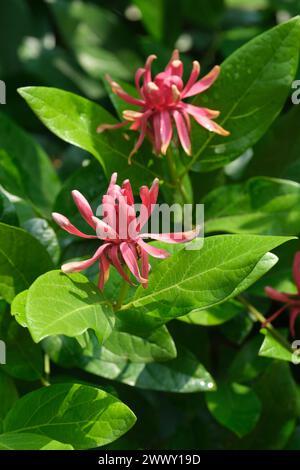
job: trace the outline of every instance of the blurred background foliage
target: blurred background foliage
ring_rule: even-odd
[[[25,0],[11,0],[0,3],[0,79],[5,81],[7,88],[7,105],[1,107],[1,112],[7,113],[24,129],[30,132],[42,145],[63,180],[67,180],[66,187],[67,192],[59,196],[60,207],[65,204],[71,207],[69,199],[63,200],[79,178],[76,172],[89,157],[87,153],[58,139],[44,127],[17,93],[16,89],[21,86],[33,85],[57,87],[80,94],[98,102],[113,112],[103,81],[104,74],[109,73],[116,79],[132,81],[135,69],[144,63],[145,57],[151,53],[158,53],[157,69],[163,67],[175,46],[181,51],[190,68],[191,60],[198,59],[204,72],[215,64],[220,63],[240,46],[264,31],[300,13],[300,0]],[[248,396],[249,413],[261,415],[247,385],[254,380],[253,387],[262,404],[263,413],[255,430],[242,439],[216,422],[208,410],[214,407],[213,399],[206,399],[203,394],[160,393],[115,383],[113,389],[108,381],[77,370],[71,372],[72,379],[97,384],[120,396],[136,413],[139,421],[131,432],[114,443],[110,448],[171,448],[178,449],[259,448],[263,449],[300,448],[299,427],[294,428],[300,415],[299,394],[289,370],[288,364],[257,356],[261,341],[257,336],[248,338],[253,325],[246,315],[237,315],[220,328],[197,325],[175,321],[170,324],[170,330],[177,343],[187,346],[204,365],[221,380],[224,399],[223,409],[229,409],[233,417],[240,412],[234,408],[236,390],[228,388],[224,372],[229,372],[229,379],[245,385],[241,393]],[[300,182],[299,143],[297,118],[299,114],[297,107],[291,110],[290,100],[266,136],[237,163],[205,175],[199,188],[199,176],[196,172],[193,178],[195,193],[202,196],[213,188],[226,182],[257,175],[287,177]],[[94,199],[99,193],[93,186],[99,165],[95,161],[83,170],[86,176],[86,192]],[[255,154],[278,154],[277,165],[270,165],[268,159],[260,161],[260,168],[250,163],[244,173],[238,170]],[[293,254],[298,245],[296,241],[289,253],[283,248],[283,263],[274,273],[280,276],[281,269],[289,273]],[[34,388],[37,384],[19,381],[18,387],[22,394]],[[70,380],[70,375],[57,367],[55,381]],[[10,209],[6,200],[6,222],[13,223]],[[25,162],[28,172],[35,172],[35,167]],[[56,257],[56,247],[52,246],[52,257]],[[261,286],[256,287],[254,294],[261,293]],[[99,187],[103,184],[99,170]],[[299,377],[298,368],[293,374]]]

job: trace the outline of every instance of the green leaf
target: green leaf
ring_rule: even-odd
[[[21,229],[0,223],[0,295],[8,302],[12,301],[16,294],[28,288],[36,277],[53,267],[51,260],[47,252],[39,242],[28,233]]]
[[[203,310],[230,299],[246,289],[272,267],[275,261],[274,256],[265,255],[268,251],[289,240],[289,238],[251,235],[224,235],[206,238],[202,250],[181,250],[160,264],[154,275],[150,275],[148,290],[138,288],[134,298],[122,309],[140,309],[140,315],[148,313],[152,316],[165,322],[175,317],[184,315],[194,309]]]
[[[22,327],[27,327],[26,310],[26,304],[28,292],[28,290],[19,293],[13,300],[11,306],[11,314]]]
[[[299,51],[300,25],[299,18],[297,17],[275,27],[252,40],[232,54],[221,66],[221,73],[219,78],[211,89],[193,100],[193,104],[207,107],[221,111],[220,124],[231,132],[230,136],[224,137],[209,133],[195,124],[192,139],[195,151],[191,164],[201,157],[198,167],[199,171],[210,171],[225,164],[241,155],[244,151],[259,140],[280,112],[291,89],[291,85],[297,71]]]
[[[206,399],[208,408],[217,421],[241,437],[249,433],[255,426],[260,416],[261,410],[261,403],[255,392],[248,387],[237,383],[219,383],[216,391],[206,395]]]
[[[48,222],[47,220],[39,218],[30,218],[25,221],[22,225],[22,227],[42,244],[45,248],[49,254],[55,265],[58,261],[60,256],[60,249],[56,235],[54,230]]]
[[[150,330],[147,334],[142,335],[134,331],[134,325],[128,325],[123,321],[120,315],[112,333],[105,342],[103,347],[108,351],[112,357],[116,356],[117,360],[130,360],[131,362],[144,363],[159,361],[164,361],[172,359],[176,357],[176,348],[173,340],[166,327],[163,326],[153,331]]]
[[[214,190],[204,199],[206,219],[205,226],[206,233],[219,231],[237,233],[253,233],[271,235],[298,235],[300,232],[300,216],[297,208],[300,203],[300,184],[287,180],[258,177],[250,180],[242,184],[225,186]]]
[[[150,3],[146,0],[134,0],[133,2],[139,9],[141,13],[141,19],[146,29],[149,33],[154,38],[159,41],[163,40],[164,24],[164,0],[155,0]]]
[[[214,307],[208,310],[194,310],[189,313],[188,314],[178,318],[179,320],[187,323],[205,326],[213,326],[222,324],[230,320],[245,310],[244,306],[239,302],[235,300],[230,300]]]
[[[295,172],[289,173],[288,168],[297,163],[299,156],[300,137],[298,131],[298,124],[300,117],[300,106],[292,106],[290,110],[276,120],[270,129],[256,145],[253,150],[254,154],[247,167],[245,173],[245,177],[250,177],[258,175],[277,177],[285,177],[299,182],[299,179],[295,179]]]
[[[65,42],[71,49],[82,68],[91,76],[97,80],[105,73],[111,74],[114,78],[119,77],[126,79],[131,78],[136,68],[140,66],[140,61],[136,51],[136,40],[128,24],[123,19],[123,15],[118,12],[115,14],[112,8],[103,8],[90,2],[76,1],[77,2],[62,1],[52,3],[50,6],[56,20],[57,26]]]
[[[269,330],[264,328],[264,329],[259,330],[265,337],[259,351],[259,356],[267,357],[281,360],[289,362],[293,362],[293,352],[291,348],[286,344],[280,341],[278,338],[271,334]]]
[[[31,433],[7,433],[3,434],[0,434],[0,450],[8,450],[12,451],[19,450],[73,450],[73,448],[71,445],[62,443],[52,439],[45,436],[40,435]]]
[[[161,391],[181,393],[189,393],[214,390],[214,381],[209,373],[194,355],[185,349],[180,348],[178,351],[178,358],[163,362],[135,363],[125,359],[123,354],[119,356],[106,347],[106,343],[101,347],[92,337],[83,351],[74,339],[60,336],[45,339],[44,344],[45,349],[53,361],[65,367],[78,367],[90,373],[109,379],[118,381],[138,388]]]
[[[246,309],[241,312],[225,324],[221,325],[220,330],[221,332],[227,339],[235,344],[240,345],[252,331],[254,324],[253,320],[248,313]]]
[[[47,156],[41,147],[28,135],[15,124],[4,114],[0,112],[0,173],[1,183],[6,190],[32,203],[44,216],[49,217],[55,197],[59,190],[60,186],[58,178]]]
[[[130,177],[132,185],[139,187],[142,173],[144,185],[151,182],[160,173],[153,166],[153,157],[149,145],[147,151],[133,159],[131,166],[128,166],[128,157],[134,145],[137,133],[130,133],[133,138],[129,141],[124,139],[122,132],[118,131],[106,132],[100,134],[95,131],[100,123],[112,123],[116,122],[109,113],[98,105],[77,95],[54,88],[38,87],[27,87],[18,90],[21,95],[37,115],[50,130],[60,138],[89,152],[97,158],[103,167],[108,179],[117,168],[120,180]],[[67,108],[69,113],[64,113]]]
[[[12,203],[5,194],[0,191],[0,222],[10,225],[18,225],[18,219],[14,205]]]
[[[260,419],[255,428],[249,435],[235,443],[234,448],[239,449],[274,450],[283,448],[293,432],[295,425],[298,402],[298,395],[297,388],[291,373],[289,365],[281,361],[272,362],[255,385],[255,390],[262,404],[262,411]]]
[[[59,271],[50,271],[37,279],[29,289],[26,304],[26,317],[29,330],[35,342],[37,342],[48,336],[59,334],[64,334],[72,337],[82,335],[89,327],[95,331],[100,342],[102,342],[111,334],[114,323],[114,316],[112,308],[102,295],[101,291],[84,276],[78,273],[66,275]]]
[[[95,387],[77,384],[57,384],[34,391],[22,397],[14,406],[4,420],[4,432],[24,433],[28,432],[42,435],[71,445],[76,449],[82,449],[93,448],[107,444],[115,440],[129,430],[135,422],[136,418],[130,409],[120,401],[111,395]]]
[[[35,381],[40,379],[43,374],[43,357],[40,345],[34,344],[27,329],[22,328],[8,313],[2,314],[0,318],[0,338],[5,338],[6,350],[6,364],[1,365],[1,369],[12,377],[23,380],[30,381]]]
[[[0,370],[0,401],[1,405],[0,410],[0,427],[1,425],[1,421],[5,416],[10,409],[17,400],[18,398],[18,393],[15,385],[12,379]]]
[[[62,443],[45,436],[40,435],[31,433],[6,433],[0,435],[0,450],[65,450],[73,450],[73,447],[71,445]]]
[[[259,350],[261,346],[262,342],[260,335],[256,335],[246,342],[240,350],[236,353],[230,366],[228,372],[228,377],[230,381],[239,382],[247,382],[254,379],[267,369],[267,367],[270,363],[270,359],[265,358],[258,356]]]

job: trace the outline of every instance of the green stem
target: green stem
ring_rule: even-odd
[[[123,280],[119,293],[119,295],[114,307],[114,311],[116,311],[120,310],[126,297],[128,291],[129,285],[125,280]]]
[[[263,314],[257,310],[255,306],[254,306],[247,300],[243,297],[238,295],[237,300],[238,300],[245,306],[254,318],[259,322],[271,333],[273,337],[277,340],[286,348],[291,352],[293,352],[290,345],[286,339],[273,327],[271,323],[269,323]]]
[[[180,180],[175,166],[172,153],[169,149],[166,154],[166,158],[169,172],[170,179],[172,184],[180,193],[182,197],[184,203],[190,203],[189,197],[188,196],[182,183],[182,177]]]
[[[45,353],[44,358],[44,377],[41,378],[41,381],[44,386],[49,386],[50,384],[50,372],[51,374],[50,365],[50,359],[48,355],[48,354]]]

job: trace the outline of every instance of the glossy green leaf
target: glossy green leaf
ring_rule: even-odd
[[[213,415],[217,421],[241,437],[249,433],[255,426],[260,416],[261,410],[261,404],[259,399],[253,390],[247,386],[236,383],[219,383],[216,391],[206,395],[207,405],[209,410]]]
[[[205,326],[214,326],[219,325],[228,321],[238,315],[245,310],[244,306],[239,302],[235,300],[230,300],[214,307],[208,310],[194,310],[178,319],[187,323]]]
[[[277,179],[257,177],[250,180],[243,184],[225,186],[214,190],[204,199],[206,220],[205,225],[205,229],[206,233],[219,231],[237,233],[253,233],[271,235],[298,235],[300,232],[300,215],[298,209],[300,202],[300,185],[293,181]]]
[[[224,235],[206,238],[202,250],[182,250],[160,264],[154,275],[150,275],[149,286],[146,290],[139,287],[134,298],[123,309],[134,309],[139,308],[144,314],[149,313],[153,317],[161,319],[165,322],[177,316],[181,316],[195,309],[206,309],[238,295],[241,292],[245,290],[273,266],[277,259],[265,253],[290,239],[286,238],[251,235]]]
[[[84,333],[87,329],[91,328],[95,331],[100,342],[104,341],[111,333],[114,325],[114,316],[111,305],[106,301],[101,292],[94,284],[90,283],[86,277],[78,273],[74,273],[70,275],[66,275],[59,271],[50,271],[37,279],[29,289],[26,304],[26,317],[29,330],[35,342],[37,342],[48,336],[59,334],[64,334],[68,336],[78,336]]]
[[[18,225],[18,218],[15,207],[12,203],[4,193],[0,191],[0,222],[10,225]]]
[[[114,119],[105,109],[90,101],[77,95],[54,88],[38,87],[27,87],[18,90],[21,95],[37,115],[52,132],[64,140],[88,151],[98,159],[103,167],[108,179],[117,167],[120,180],[125,179],[130,175],[131,183],[139,188],[141,172],[143,176],[143,184],[149,183],[159,174],[153,166],[153,158],[150,148],[142,154],[148,154],[144,157],[140,154],[132,160],[132,165],[128,167],[128,157],[133,147],[136,137],[136,133],[131,133],[132,138],[128,141],[123,136],[122,131],[97,133],[96,129],[100,123],[115,123]],[[68,108],[68,115],[64,112]]]
[[[135,333],[133,325],[127,325],[122,322],[122,316],[119,316],[118,320],[112,333],[104,343],[104,347],[112,356],[116,356],[117,360],[130,360],[131,362],[144,363],[169,360],[176,357],[176,348],[173,340],[166,327],[164,326],[148,333],[149,334],[141,335]]]
[[[22,229],[0,223],[0,294],[7,302],[11,302],[16,294],[28,288],[36,277],[47,271],[53,267],[50,257],[44,247],[33,237]]]
[[[209,373],[193,354],[184,349],[178,350],[178,358],[162,362],[140,363],[135,363],[128,360],[124,357],[124,353],[119,356],[113,351],[107,348],[105,343],[101,348],[97,342],[91,340],[86,348],[83,351],[73,338],[60,337],[55,337],[47,338],[44,342],[44,346],[53,361],[66,367],[79,367],[88,372],[105,378],[118,381],[138,388],[161,391],[181,393],[189,393],[213,390],[215,385],[213,379]]]
[[[6,364],[1,365],[1,369],[12,377],[23,380],[30,381],[35,381],[41,379],[43,372],[43,357],[40,345],[34,344],[27,329],[22,328],[8,312],[0,316],[0,338],[5,339],[6,349]]]
[[[23,327],[27,327],[26,310],[26,305],[28,290],[19,293],[13,300],[11,306],[11,314],[19,324]]]
[[[271,29],[250,41],[231,55],[222,65],[220,77],[209,91],[195,98],[194,104],[207,107],[221,111],[220,124],[232,133],[227,137],[221,137],[201,129],[199,125],[194,126],[193,141],[194,154],[191,164],[199,159],[198,170],[203,171],[208,171],[221,166],[236,158],[259,140],[280,112],[291,89],[291,85],[297,71],[299,51],[300,25],[299,18],[296,17]]]
[[[10,377],[0,370],[0,401],[1,405],[0,406],[0,427],[1,425],[1,421],[5,416],[10,409],[17,400],[18,398],[18,393],[15,385],[13,381]]]
[[[242,382],[248,382],[254,379],[266,370],[267,366],[271,363],[270,359],[258,356],[259,350],[263,341],[259,335],[255,335],[255,336],[246,342],[242,347],[235,355],[230,365],[228,372],[228,378],[232,381],[241,383]]]
[[[22,397],[14,406],[4,420],[4,433],[30,433],[39,434],[72,446],[76,449],[94,448],[112,442],[130,429],[135,422],[135,416],[127,406],[111,395],[97,388],[89,386],[69,383],[53,385],[32,392]]]
[[[264,340],[260,348],[259,353],[260,356],[272,358],[281,360],[289,362],[293,362],[293,350],[289,347],[289,343],[285,343],[281,342],[278,338],[271,334],[271,332],[266,329],[262,329],[260,332],[265,336]]]
[[[291,165],[295,164],[299,158],[300,137],[298,131],[298,122],[300,118],[300,106],[295,105],[287,112],[276,120],[270,129],[256,145],[253,150],[254,155],[247,167],[245,173],[245,177],[251,177],[259,175],[264,176],[281,177],[285,177],[299,182],[299,179],[295,179],[295,172],[289,174],[288,169]]]
[[[40,435],[31,433],[6,433],[4,434],[0,434],[0,450],[52,450],[73,450],[73,447],[71,445],[62,443],[45,436]]]
[[[0,112],[0,173],[1,183],[6,190],[29,201],[45,216],[49,216],[54,199],[60,187],[58,178],[47,156],[41,147],[27,134],[16,125],[4,114]]]
[[[289,365],[281,361],[275,361],[268,366],[255,386],[255,390],[262,404],[262,411],[260,419],[255,428],[250,434],[241,440],[235,442],[234,449],[241,449],[272,450],[282,449],[288,441],[294,430],[298,399],[298,393]]]
[[[41,243],[45,248],[49,254],[52,260],[55,265],[58,261],[60,256],[60,249],[56,235],[54,230],[48,222],[47,220],[39,218],[30,218],[25,221],[22,225],[22,229],[23,228]]]

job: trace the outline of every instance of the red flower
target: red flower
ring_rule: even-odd
[[[193,240],[198,234],[197,229],[188,232],[156,234],[146,233],[141,233],[141,229],[144,227],[155,207],[159,190],[159,180],[155,179],[150,189],[146,186],[140,187],[140,196],[142,203],[139,209],[140,214],[137,218],[134,206],[134,198],[129,180],[125,180],[120,188],[116,183],[118,173],[113,173],[107,192],[102,199],[103,219],[95,217],[89,203],[79,191],[71,191],[74,201],[81,215],[95,231],[97,235],[88,235],[79,230],[63,215],[56,213],[52,214],[54,221],[65,231],[83,238],[98,239],[104,241],[91,258],[84,261],[77,261],[64,264],[61,269],[65,273],[82,271],[99,261],[100,274],[98,287],[102,290],[109,276],[110,265],[114,266],[119,273],[128,283],[133,284],[124,268],[125,264],[138,282],[142,283],[143,287],[147,287],[150,266],[148,260],[149,255],[158,258],[167,258],[171,253],[148,244],[143,240],[150,238],[168,243],[183,243]]]
[[[176,49],[172,55],[171,59],[164,71],[158,74],[152,79],[151,66],[156,55],[149,55],[144,68],[138,68],[135,77],[135,84],[139,97],[135,98],[126,93],[119,84],[107,77],[113,92],[128,103],[140,107],[140,110],[127,110],[123,112],[124,121],[115,125],[105,124],[99,125],[97,131],[102,132],[109,129],[116,129],[131,123],[130,129],[140,132],[139,137],[129,157],[129,161],[134,153],[140,148],[147,133],[153,143],[155,152],[159,154],[165,154],[172,139],[173,133],[173,123],[175,124],[180,142],[185,152],[191,156],[190,127],[190,115],[194,118],[198,124],[210,131],[225,136],[230,133],[212,120],[218,117],[221,112],[184,103],[183,99],[202,93],[208,89],[216,80],[220,72],[220,67],[216,66],[205,76],[201,80],[197,81],[200,71],[200,65],[198,61],[194,61],[192,71],[185,86],[182,79],[183,71],[183,64],[179,57],[179,53]],[[143,77],[143,85],[139,84]]]
[[[266,294],[273,300],[284,303],[284,305],[276,312],[272,316],[267,319],[266,324],[271,322],[287,309],[289,310],[289,324],[290,332],[293,337],[295,336],[295,323],[296,319],[300,313],[300,251],[295,254],[293,265],[293,276],[295,283],[297,287],[297,294],[292,294],[282,293],[270,287],[266,287],[265,290]]]

